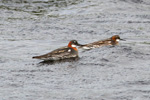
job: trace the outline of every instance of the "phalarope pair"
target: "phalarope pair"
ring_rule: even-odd
[[[36,59],[40,59],[45,61],[50,60],[52,61],[65,59],[76,58],[78,57],[78,51],[76,47],[79,46],[79,48],[88,49],[96,48],[106,45],[117,45],[119,41],[120,40],[124,40],[120,38],[119,35],[115,35],[110,38],[103,40],[102,40],[95,42],[83,45],[79,44],[76,40],[71,40],[68,45],[69,46],[65,47],[59,48],[49,53],[39,56],[35,56],[32,58]]]

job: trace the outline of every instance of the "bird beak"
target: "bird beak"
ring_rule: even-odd
[[[122,41],[127,41],[124,39],[119,39]]]
[[[78,43],[77,46],[81,46],[83,45]]]
[[[78,44],[75,45],[80,46],[85,46],[82,44],[76,43]]]

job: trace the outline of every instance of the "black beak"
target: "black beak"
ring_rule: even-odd
[[[77,46],[82,46],[82,44],[77,43]]]
[[[121,39],[119,40],[126,41],[125,39]]]

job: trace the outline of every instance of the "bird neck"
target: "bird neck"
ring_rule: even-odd
[[[72,44],[73,43],[69,42],[68,47],[69,47],[77,51],[77,48],[76,47],[72,47]]]

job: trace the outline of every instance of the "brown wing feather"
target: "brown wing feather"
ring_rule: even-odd
[[[105,44],[106,46],[106,42],[108,44],[110,40],[111,42],[111,39],[104,39],[106,40],[102,40],[91,43],[93,45],[100,45]]]
[[[38,59],[42,59],[52,57],[59,57],[66,56],[70,54],[70,52],[68,52],[68,49],[70,48],[66,47],[61,47],[63,48],[59,48],[49,53],[39,56],[32,57]]]
[[[82,47],[81,45],[81,49],[83,47],[89,47],[89,49],[92,48],[99,47],[105,45],[110,45],[111,41],[110,37],[109,39],[102,40],[91,43],[83,45]]]

